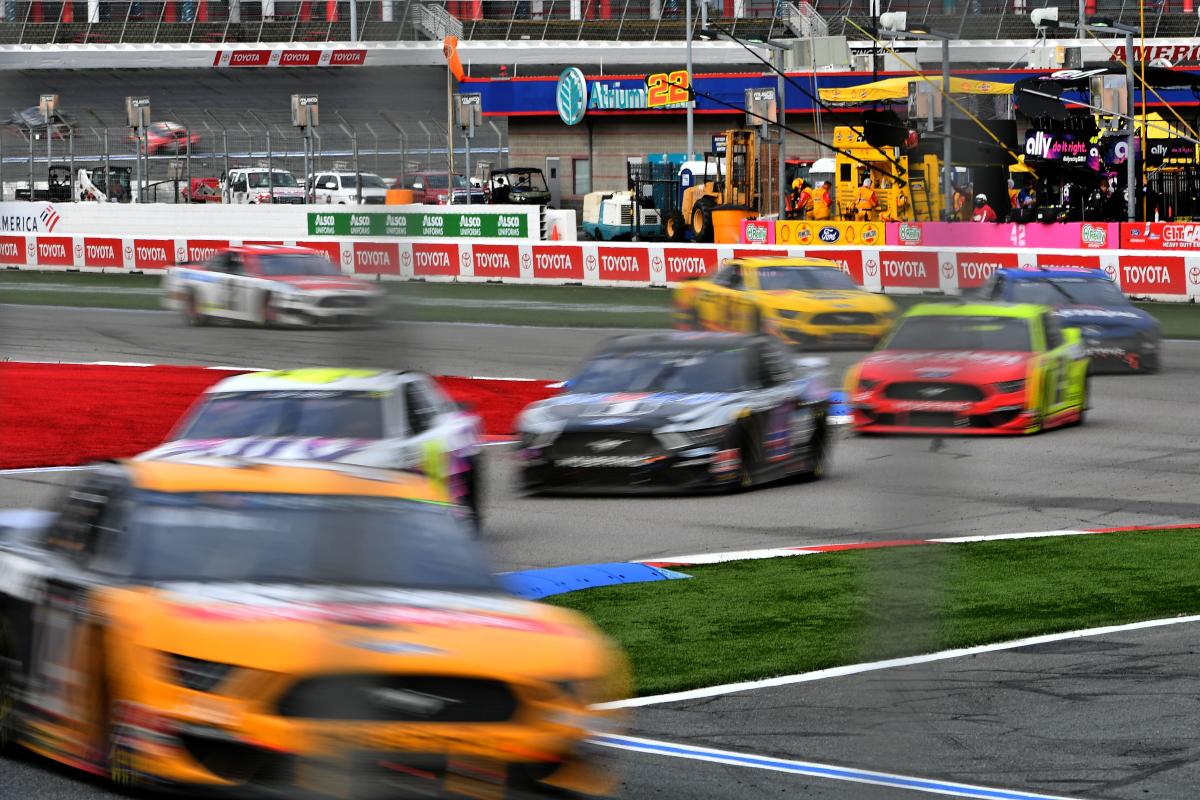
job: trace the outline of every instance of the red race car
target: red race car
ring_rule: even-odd
[[[855,430],[862,433],[959,434],[1021,434],[1083,422],[1088,402],[1088,358],[1078,328],[1061,328],[1052,308],[1036,305],[976,303],[944,303],[915,305],[900,320],[878,349],[848,372],[846,383]]]
[[[199,134],[191,133],[183,126],[177,123],[166,121],[153,122],[146,130],[147,149],[148,155],[178,155],[193,151],[195,147],[200,141]],[[134,141],[135,137],[131,135],[130,140]]]

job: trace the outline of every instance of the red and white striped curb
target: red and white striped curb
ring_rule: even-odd
[[[934,544],[957,544],[1018,539],[1048,538],[1122,532],[1149,532],[1171,530],[1182,528],[1200,527],[1198,523],[1181,522],[1176,524],[1151,526],[1129,526],[1089,529],[1069,529],[1033,532],[1023,532],[924,539],[908,539],[830,544],[725,552],[640,560],[635,562],[649,566],[664,568],[704,565],[750,560],[809,555],[850,550],[877,549]]]

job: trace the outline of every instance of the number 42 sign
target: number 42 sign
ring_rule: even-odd
[[[659,108],[671,106],[685,106],[691,99],[689,73],[685,70],[677,70],[667,73],[660,73],[647,76],[646,80],[647,90],[647,108]]]

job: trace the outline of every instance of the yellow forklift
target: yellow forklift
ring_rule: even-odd
[[[724,152],[705,153],[705,168],[697,183],[683,191],[679,210],[667,220],[667,234],[674,240],[682,240],[689,229],[696,242],[739,241],[741,220],[757,218],[759,213],[757,132],[747,129],[734,129],[723,132]]]
[[[854,221],[856,212],[855,204],[857,191],[865,178],[872,177],[879,205],[876,212],[876,221],[934,221],[942,219],[944,202],[940,187],[941,161],[936,155],[927,154],[918,159],[903,155],[899,148],[877,148],[867,142],[861,127],[839,126],[834,129],[833,145],[836,155],[835,190],[834,194],[835,218]],[[867,162],[879,170],[875,170],[860,162]]]

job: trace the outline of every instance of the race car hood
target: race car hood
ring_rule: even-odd
[[[382,440],[356,438],[294,437],[240,437],[228,439],[180,439],[167,442],[137,456],[137,460],[193,460],[197,458],[230,458],[281,461],[299,461],[332,462],[365,466],[398,468],[398,459],[402,453],[400,448],[389,446]]]
[[[873,353],[862,362],[859,377],[876,380],[901,381],[944,381],[981,384],[1020,378],[1025,375],[1028,363],[1034,354],[1025,352],[979,351],[930,351],[884,350]]]
[[[317,292],[338,292],[353,291],[366,292],[374,294],[380,291],[370,283],[348,276],[329,275],[331,276],[273,276],[269,279],[274,282],[286,284],[302,291]]]
[[[885,297],[861,291],[844,290],[771,290],[758,293],[766,304],[774,308],[810,312],[822,312],[853,311],[877,313],[886,313],[895,308],[891,301]]]
[[[596,394],[569,393],[550,398],[537,404],[535,414],[546,426],[563,430],[601,430],[619,425],[622,430],[654,430],[667,424],[682,424],[703,419],[727,406],[735,406],[748,395],[743,393],[621,393]],[[521,420],[529,420],[528,411]]]
[[[1085,327],[1097,329],[1093,335],[1098,334],[1102,337],[1106,335],[1128,335],[1129,333],[1153,330],[1158,327],[1157,320],[1148,313],[1134,306],[1124,307],[1106,307],[1077,305],[1058,307],[1054,311],[1064,327]]]
[[[498,668],[518,674],[538,675],[551,664],[561,680],[593,676],[606,644],[594,628],[573,613],[500,594],[479,594],[393,589],[245,583],[180,583],[120,591],[113,598],[112,615],[142,646],[163,652],[270,672],[296,675],[320,671],[424,669],[495,673]]]

